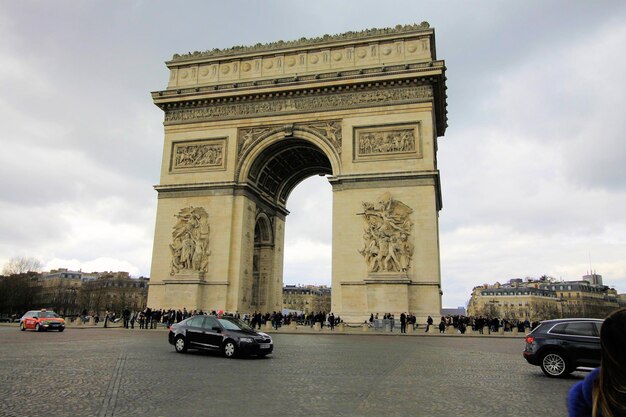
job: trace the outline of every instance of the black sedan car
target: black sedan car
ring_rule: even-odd
[[[240,355],[254,355],[262,357],[273,352],[273,341],[269,335],[254,330],[245,323],[233,317],[196,315],[172,325],[169,330],[168,340],[175,348],[176,352],[183,353],[190,349],[199,349],[221,351],[226,357],[230,358]]]
[[[563,377],[576,370],[590,370],[599,366],[601,361],[600,331],[603,321],[599,319],[591,319],[577,318],[575,319],[559,319],[542,321],[525,339],[526,345],[522,355],[530,364],[541,367],[542,371],[549,377]]]

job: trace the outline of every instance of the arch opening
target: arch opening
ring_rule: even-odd
[[[247,178],[248,182],[262,194],[267,197],[273,202],[284,208],[290,193],[302,180],[314,175],[329,175],[333,173],[330,160],[321,149],[309,141],[297,138],[288,138],[271,145],[265,149],[257,156],[250,169]]]
[[[257,200],[257,210],[254,223],[254,242],[251,260],[252,279],[242,289],[248,296],[250,310],[265,313],[283,310],[283,297],[285,250],[285,231],[287,208],[287,201],[292,191],[307,178],[317,175],[332,175],[333,171],[331,162],[325,152],[316,144],[305,139],[290,137],[271,144],[257,154],[251,164],[245,181],[263,199]],[[288,258],[289,267],[293,266]]]
[[[285,226],[285,240],[283,278],[283,285],[284,289],[283,302],[284,308],[293,311],[308,313],[321,311],[327,313],[331,312],[330,295],[330,290],[332,279],[332,187],[325,178],[313,176],[308,178],[299,184],[290,195],[287,207],[290,211],[289,220]],[[311,285],[321,287],[316,290],[306,287]]]

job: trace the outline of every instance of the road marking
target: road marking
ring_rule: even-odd
[[[104,398],[101,410],[98,417],[113,417],[115,409],[117,397],[121,383],[122,372],[126,362],[128,352],[122,351],[119,356]]]

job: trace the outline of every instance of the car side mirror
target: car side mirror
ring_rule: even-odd
[[[218,332],[218,333],[221,332],[221,328],[217,326],[212,327],[212,330]]]

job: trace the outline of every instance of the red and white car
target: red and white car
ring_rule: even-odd
[[[64,331],[65,327],[65,320],[53,311],[44,309],[40,310],[32,310],[27,312],[20,320],[20,330],[24,331],[30,329],[38,331],[57,330],[60,332]]]

